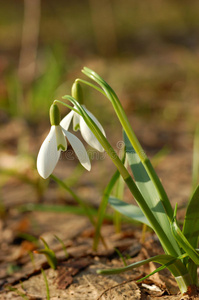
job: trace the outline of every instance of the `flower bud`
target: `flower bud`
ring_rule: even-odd
[[[72,97],[76,99],[81,105],[84,103],[83,98],[83,94],[81,86],[79,82],[77,81],[76,80],[72,86],[71,93]]]
[[[52,104],[50,108],[49,115],[50,113],[50,122],[52,126],[55,125],[56,125],[56,126],[60,124],[61,118],[58,106],[56,104]]]

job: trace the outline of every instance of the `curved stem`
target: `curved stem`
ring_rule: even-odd
[[[65,106],[71,110],[72,110],[79,114],[79,111],[73,107],[59,100],[54,100],[53,102],[54,104],[58,103],[64,106]]]
[[[81,105],[72,97],[67,95],[63,97],[69,100],[79,111],[79,112],[88,126],[99,141],[113,162],[117,168],[130,190],[135,199],[145,215],[148,219],[152,227],[161,241],[162,245],[166,252],[174,256],[178,256],[172,244],[169,240],[163,229],[159,224],[159,223],[151,210],[142,195],[129,173],[120,159],[106,138],[94,122],[89,116]]]
[[[170,221],[172,220],[173,214],[173,210],[170,202],[157,174],[139,142],[130,124],[122,106],[117,96],[111,87],[96,73],[88,68],[85,67],[82,72],[87,76],[93,80],[102,87],[106,95],[106,96],[111,102],[117,115],[120,122],[130,141],[133,147],[137,153],[147,172],[154,184],[160,197],[160,199],[163,203],[165,210]]]
[[[93,88],[104,95],[105,97],[106,95],[106,93],[100,88],[93,84],[89,82],[78,78],[79,79],[77,79],[74,81],[80,82],[84,84]]]

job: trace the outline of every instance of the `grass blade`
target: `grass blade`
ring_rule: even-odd
[[[61,239],[56,235],[54,235],[57,240],[59,241],[62,246],[62,248],[65,254],[65,257],[68,258],[69,256],[68,252],[67,251],[66,247],[62,239]]]
[[[12,286],[7,286],[7,289],[13,292],[14,292],[22,298],[26,300],[30,300],[29,299],[26,295],[19,291],[19,289],[11,287]]]
[[[90,221],[92,225],[95,225],[95,221],[94,220],[91,211],[90,213],[90,208],[77,194],[62,181],[54,175],[51,174],[50,177],[58,184],[62,187],[68,192],[71,194],[71,195],[82,208],[84,209],[85,213]]]
[[[155,262],[161,264],[162,266],[149,275],[151,275],[156,272],[161,270],[166,267],[173,275],[175,278],[178,284],[181,291],[181,293],[186,293],[190,285],[191,287],[193,283],[193,282],[185,266],[179,258],[185,257],[183,255],[178,258],[175,257],[170,255],[162,254],[164,255],[158,255],[151,258],[137,262],[136,262],[125,267],[114,269],[108,269],[98,270],[97,273],[102,275],[106,275],[117,274],[127,271],[128,271],[146,264],[150,262]],[[144,278],[140,279],[143,280]]]
[[[36,204],[30,203],[32,204],[26,204],[18,206],[17,207],[20,212],[35,211],[47,212],[64,213],[70,213],[80,215],[85,215],[85,209],[81,207],[77,206],[67,205],[56,205],[40,204]],[[97,209],[90,207],[89,206],[90,213],[94,216],[96,216],[98,212]],[[105,216],[107,219],[111,220],[114,218],[110,215],[108,215],[106,214]]]
[[[46,290],[46,294],[47,300],[50,300],[50,293],[48,281],[45,273],[43,269],[41,267],[41,271],[45,282]]]
[[[192,187],[194,191],[199,182],[199,125],[196,129],[194,137],[193,155],[193,161],[192,178]]]
[[[176,277],[188,274],[187,273],[187,269],[186,268],[181,261],[177,258],[169,255],[163,254],[164,255],[159,255],[131,264],[125,267],[123,267],[115,269],[108,269],[98,270],[97,273],[99,274],[106,275],[117,274],[128,271],[141,266],[149,263],[150,262],[154,262],[158,263],[162,265],[166,265],[167,263],[167,267],[175,277]]]
[[[127,266],[126,260],[125,259],[120,251],[116,248],[115,247],[115,251],[116,251],[118,255],[121,259],[125,267],[126,266]]]
[[[117,170],[112,177],[110,181],[104,191],[103,197],[98,210],[98,215],[95,227],[95,234],[93,244],[93,250],[96,251],[98,246],[100,234],[101,227],[104,219],[107,206],[109,197],[112,190],[114,186],[120,175],[119,171]]]

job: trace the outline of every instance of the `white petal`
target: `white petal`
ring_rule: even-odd
[[[95,123],[103,134],[105,136],[106,136],[105,132],[102,126],[95,116],[89,111],[84,107],[86,106],[83,106],[83,107],[86,112]]]
[[[78,113],[74,112],[73,123],[73,130],[76,131],[78,130],[80,125],[79,126],[80,120],[80,115]]]
[[[70,113],[69,113],[61,120],[60,125],[66,130],[68,130],[69,127],[73,116],[74,115],[74,111],[72,109]]]
[[[82,136],[87,143],[94,148],[101,152],[105,151],[104,150],[102,146],[97,139],[90,129],[87,125],[82,117],[80,117],[80,129]],[[85,110],[90,117],[95,123],[99,128],[105,137],[105,132],[103,128],[99,122],[94,116],[92,113],[91,113],[84,107]]]
[[[63,133],[62,128],[59,124],[58,126],[55,126],[56,139],[57,145],[57,150],[62,149],[60,150],[65,151],[67,148],[67,143],[65,137]]]
[[[37,169],[41,177],[43,177],[45,179],[51,175],[59,159],[61,150],[58,151],[57,148],[57,143],[56,139],[55,126],[51,126],[51,129],[48,135],[41,146],[37,159]]]
[[[84,168],[86,168],[89,172],[91,168],[90,158],[89,160],[89,158],[85,148],[81,141],[75,136],[69,132],[63,129],[63,131],[71,145],[74,150],[74,151],[80,162]]]

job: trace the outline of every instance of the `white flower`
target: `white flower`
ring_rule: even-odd
[[[51,175],[59,159],[62,149],[64,152],[67,148],[67,143],[66,138],[67,138],[80,162],[89,172],[91,168],[90,161],[88,155],[84,146],[80,140],[75,136],[69,132],[59,125],[52,125],[49,133],[41,146],[37,159],[37,169],[41,177],[45,179]]]
[[[92,147],[101,152],[105,151],[104,150],[102,146],[97,139],[90,129],[87,125],[82,116],[75,112],[76,111],[72,111],[64,117],[60,123],[61,126],[66,130],[68,130],[69,127],[72,119],[73,117],[73,130],[77,131],[79,129],[84,140]],[[89,116],[94,122],[106,137],[105,132],[103,128],[99,122],[94,116],[93,114],[86,109],[84,105],[82,105],[84,109]]]

